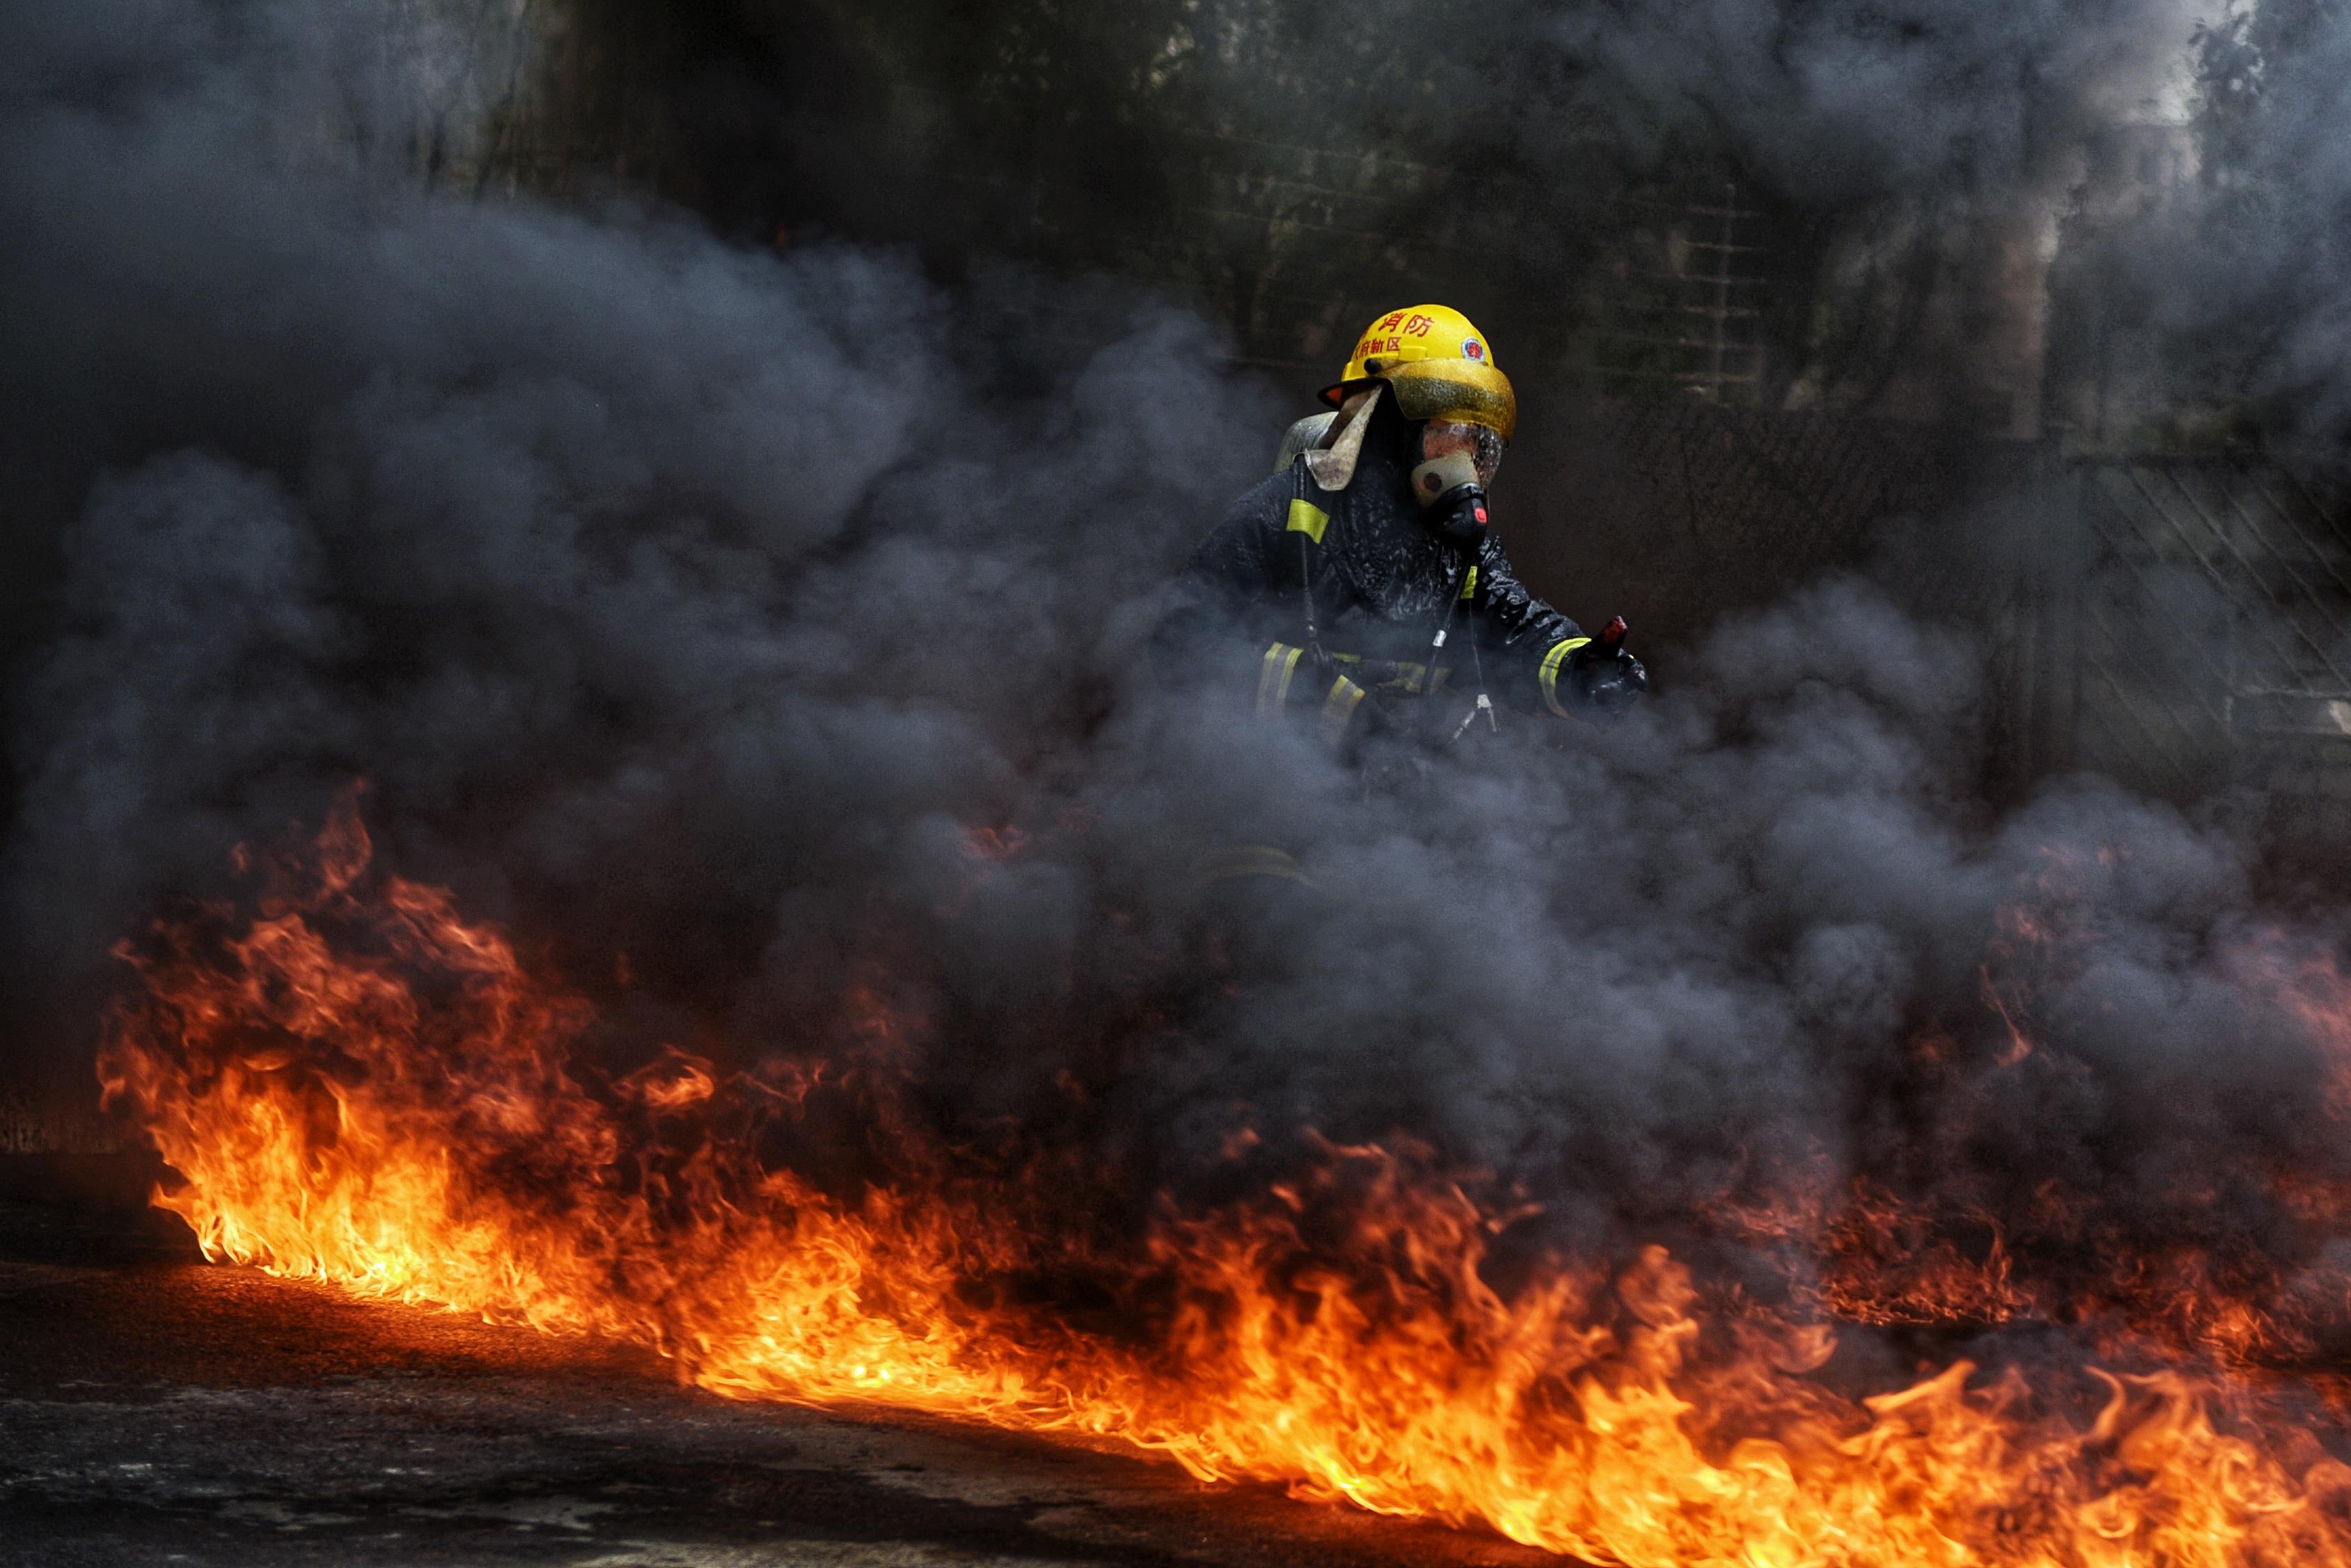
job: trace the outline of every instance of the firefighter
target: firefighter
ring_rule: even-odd
[[[1488,491],[1516,423],[1515,395],[1479,331],[1458,310],[1426,304],[1379,317],[1360,338],[1340,380],[1321,394],[1334,412],[1319,431],[1301,421],[1291,438],[1307,447],[1240,498],[1174,582],[1155,641],[1158,657],[1176,675],[1223,683],[1268,716],[1301,712],[1336,746],[1355,745],[1371,716],[1438,744],[1499,723],[1495,705],[1533,715],[1613,716],[1647,690],[1646,668],[1621,646],[1621,620],[1596,640],[1520,583],[1490,525]]]

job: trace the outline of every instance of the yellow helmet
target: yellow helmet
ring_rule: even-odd
[[[1496,369],[1483,334],[1461,313],[1442,305],[1426,304],[1386,314],[1373,322],[1359,338],[1340,382],[1322,392],[1322,401],[1334,406],[1373,382],[1384,382],[1393,391],[1399,411],[1410,421],[1455,421],[1491,427],[1507,442],[1515,434],[1515,396],[1508,378]]]

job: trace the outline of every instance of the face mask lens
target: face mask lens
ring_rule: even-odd
[[[1477,441],[1476,461],[1481,485],[1490,486],[1493,483],[1502,457],[1505,444],[1498,432],[1484,426],[1473,426]]]
[[[1497,431],[1486,426],[1459,422],[1431,422],[1425,429],[1422,444],[1424,460],[1435,460],[1458,452],[1472,456],[1480,485],[1490,486],[1498,471],[1505,444]]]

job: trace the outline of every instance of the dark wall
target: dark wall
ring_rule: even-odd
[[[1730,234],[1747,319],[1731,329],[1752,382],[1718,389],[1724,403],[1771,408],[1824,352],[1844,356],[1828,380],[1871,391],[1888,344],[1837,317],[1855,342],[1817,343],[1819,260],[1842,233],[1833,214],[1777,192],[1720,147],[1685,135],[1638,147],[1593,128],[1541,141],[1475,100],[1489,89],[1395,16],[1353,29],[1294,5],[1145,3],[1078,14],[1030,1],[857,5],[712,0],[672,8],[580,0],[528,126],[507,143],[526,183],[586,200],[629,183],[690,206],[738,241],[798,246],[832,237],[914,247],[933,277],[959,287],[1006,266],[1096,278],[1097,321],[1066,299],[1029,346],[1040,379],[1118,334],[1137,294],[1167,296],[1207,316],[1301,414],[1336,370],[1361,321],[1404,303],[1443,298],[1477,319],[1521,392],[1523,434],[1499,498],[1527,571],[1580,616],[1625,611],[1657,642],[1685,643],[1726,605],[1760,603],[1833,563],[1862,560],[1885,498],[1884,476],[1931,434],[1832,418],[1715,422],[1677,377],[1707,357],[1667,343],[1695,292],[1670,270],[1713,266],[1680,244]],[[1862,314],[1900,316],[1932,272],[1895,268],[1890,296]],[[1730,232],[1714,227],[1728,188],[1740,214]],[[1782,434],[1834,427],[1834,441]]]
[[[861,5],[720,0],[662,8],[620,0],[580,0],[550,46],[542,89],[499,142],[493,177],[578,198],[625,184],[690,205],[734,238],[802,243],[825,235],[913,246],[944,279],[1010,259],[1061,273],[1105,273],[1175,296],[1230,332],[1240,354],[1304,397],[1366,319],[1397,306],[1437,298],[1465,308],[1505,350],[1504,368],[1539,386],[1668,391],[1681,355],[1650,347],[1683,301],[1661,258],[1672,231],[1712,222],[1691,214],[1735,181],[1745,212],[1738,235],[1761,375],[1738,400],[1772,403],[1816,356],[1814,279],[1837,227],[1702,136],[1629,137],[1600,117],[1543,110],[1573,100],[1568,84],[1512,81],[1511,29],[1464,6],[1395,7],[1344,23],[1321,9],[1249,0],[1156,1],[1079,12],[1033,0],[960,5],[925,0]]]

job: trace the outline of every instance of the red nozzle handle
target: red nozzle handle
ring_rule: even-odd
[[[1614,617],[1602,629],[1598,640],[1604,649],[1613,653],[1620,648],[1629,629],[1628,624],[1622,614]]]

